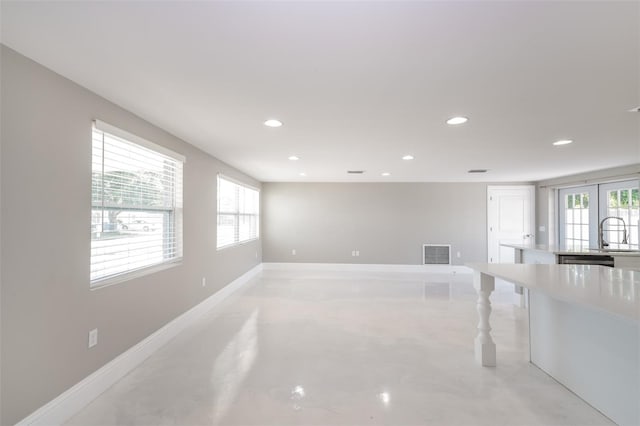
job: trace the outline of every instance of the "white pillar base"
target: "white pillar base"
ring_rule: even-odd
[[[490,323],[491,305],[489,297],[495,288],[495,280],[493,276],[474,271],[474,287],[478,293],[477,309],[479,315],[478,334],[475,340],[475,357],[477,362],[483,366],[492,367],[496,367],[496,346],[490,333],[491,329]]]
[[[479,335],[475,340],[475,358],[477,363],[483,366],[488,367],[496,367],[496,346],[494,342],[486,343],[482,343]]]

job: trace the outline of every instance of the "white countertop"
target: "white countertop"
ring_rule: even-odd
[[[640,271],[592,265],[520,264],[498,264],[472,263],[466,265],[475,271],[496,277],[533,290],[541,291],[557,299],[593,308],[634,320],[640,321]]]
[[[565,255],[607,255],[616,257],[621,256],[640,257],[640,251],[632,251],[628,252],[624,251],[611,251],[595,249],[581,249],[575,250],[557,247],[553,245],[539,244],[534,245],[528,244],[506,243],[501,243],[500,245],[516,249],[536,251],[554,254]]]

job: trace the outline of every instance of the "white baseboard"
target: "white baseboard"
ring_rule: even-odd
[[[232,294],[237,291],[253,277],[262,270],[262,264],[259,264],[218,291],[211,296],[167,324],[78,383],[19,422],[16,426],[37,425],[58,425],[62,424],[146,359],[175,336],[203,315],[215,307]]]
[[[266,262],[262,264],[264,270],[306,270],[339,271],[383,272],[398,272],[421,273],[464,274],[471,274],[472,270],[466,266],[460,265],[414,265],[392,264],[347,264],[325,263],[284,263]]]

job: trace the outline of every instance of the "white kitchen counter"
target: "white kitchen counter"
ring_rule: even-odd
[[[552,245],[538,244],[534,245],[528,244],[506,243],[500,243],[501,246],[522,250],[527,250],[540,252],[557,255],[608,255],[618,257],[640,257],[640,251],[615,251],[615,249],[608,250],[608,249],[603,250],[597,249],[579,249],[579,250],[563,248]]]
[[[466,265],[475,271],[508,281],[526,288],[541,291],[552,297],[563,301],[597,309],[608,313],[640,321],[640,271],[591,265],[519,264],[495,264],[474,263]]]
[[[484,366],[496,366],[496,346],[491,335],[490,317],[491,309],[490,296],[495,287],[495,279],[499,278],[529,289],[529,342],[531,362],[620,425],[640,425],[640,320],[640,271],[591,265],[525,264],[497,264],[473,263],[466,265],[474,270],[474,285],[479,295],[477,306],[479,315],[478,334],[475,340],[475,359]]]

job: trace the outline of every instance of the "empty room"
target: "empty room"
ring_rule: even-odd
[[[456,425],[640,425],[640,1],[10,1],[0,0],[0,425]]]

